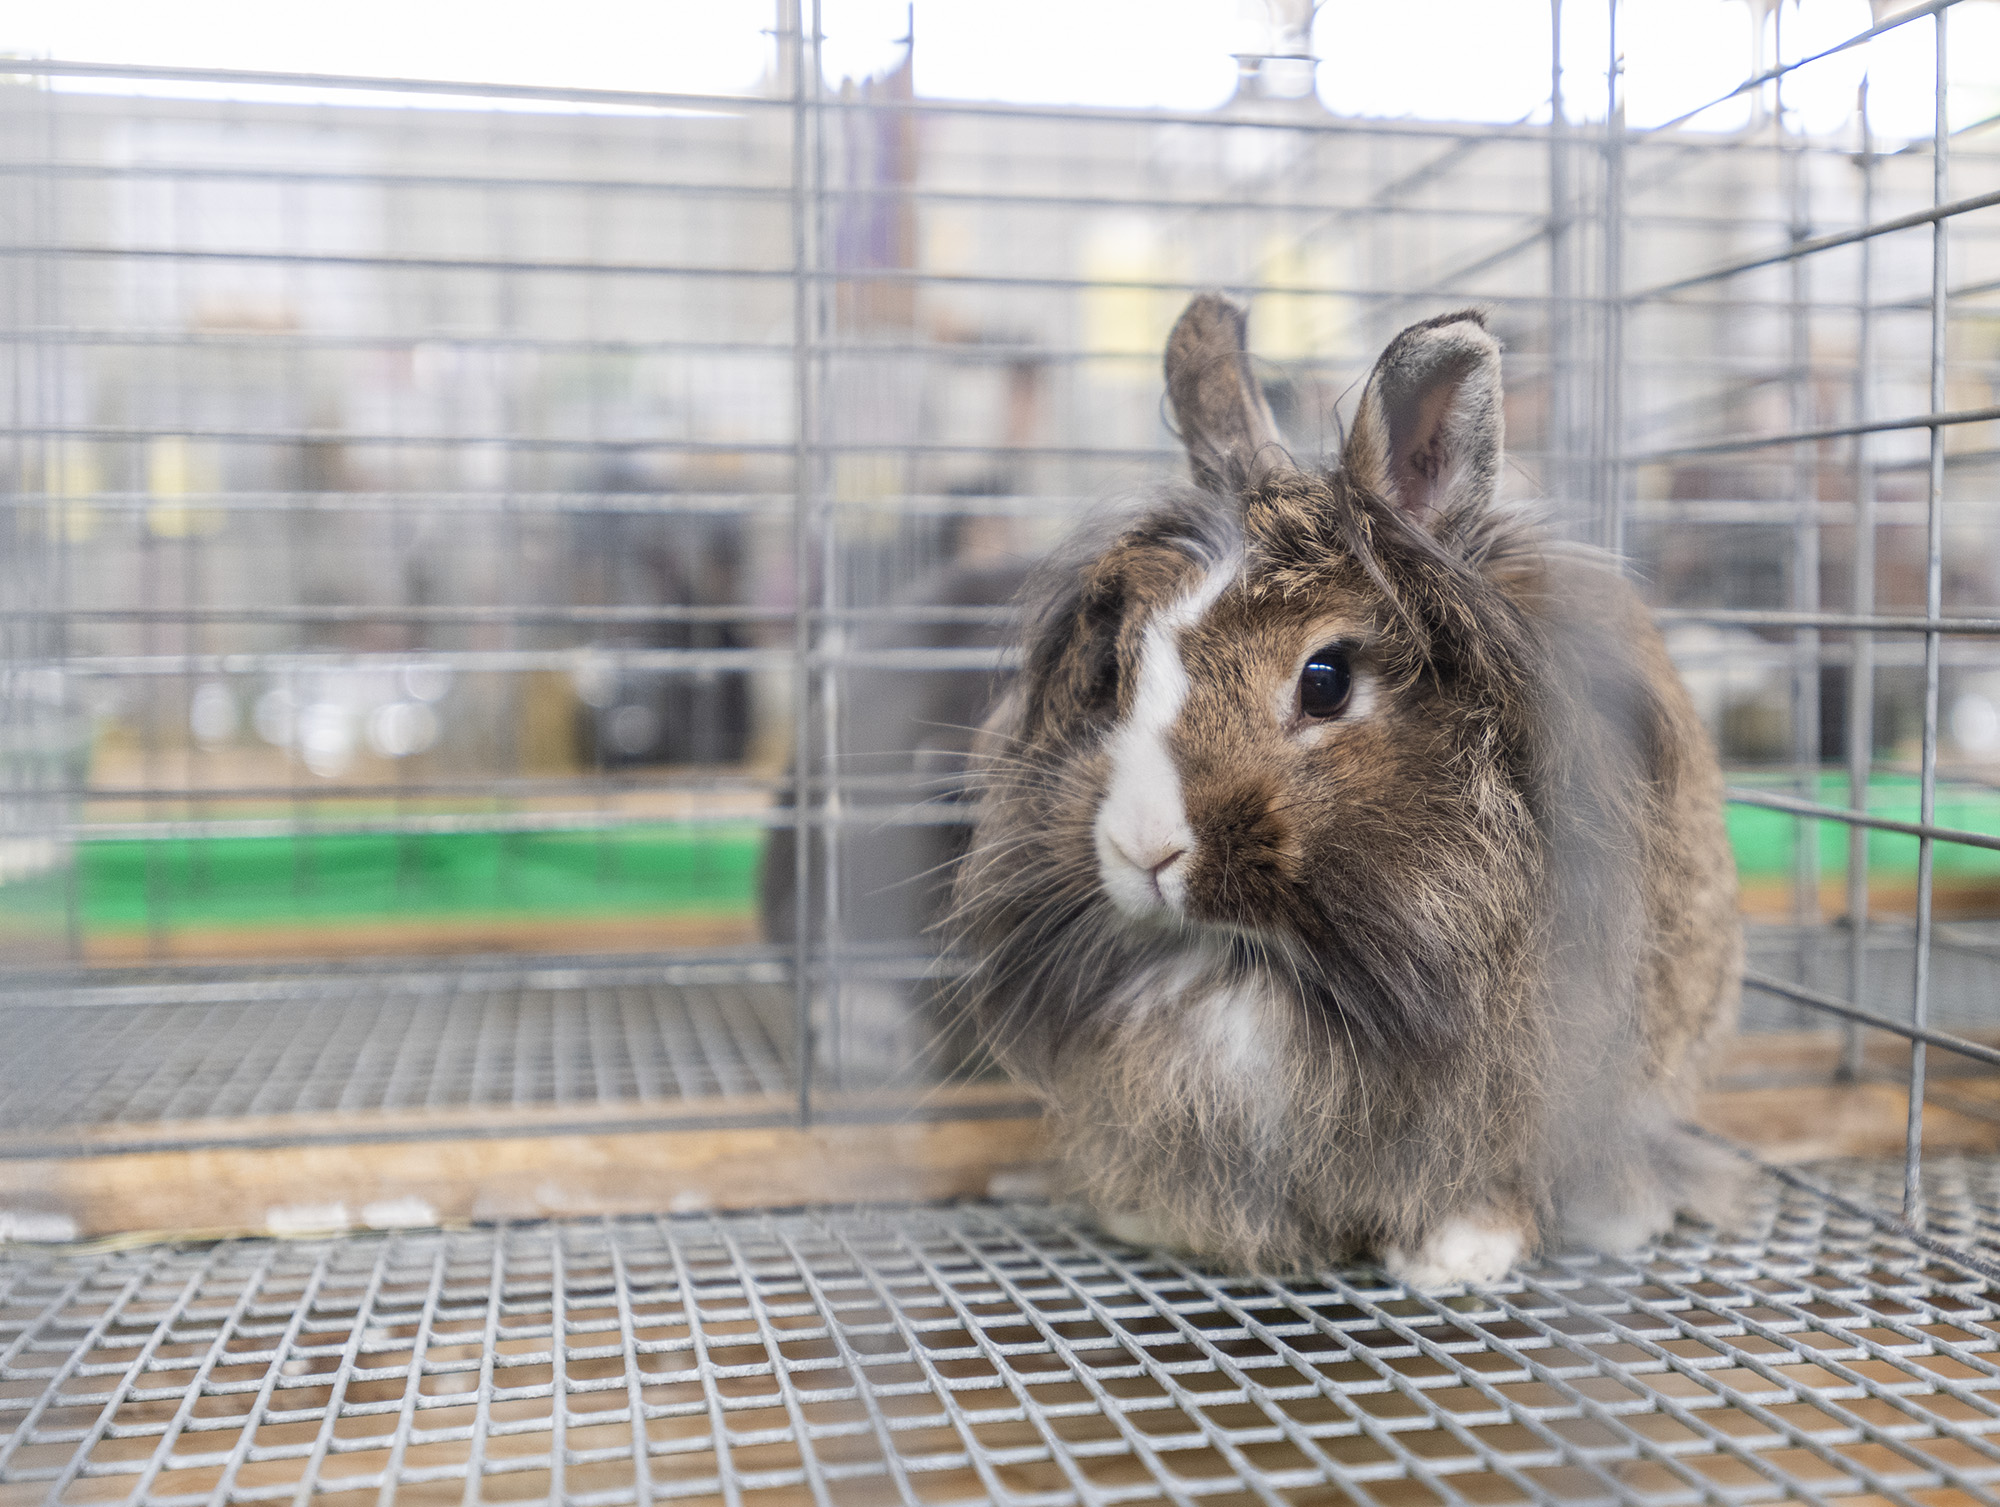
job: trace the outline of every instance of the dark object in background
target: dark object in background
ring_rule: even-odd
[[[578,746],[585,763],[609,768],[651,764],[730,764],[744,759],[751,735],[749,687],[745,673],[714,666],[651,669],[614,666],[618,650],[726,650],[750,647],[740,625],[722,614],[744,598],[742,521],[734,515],[691,512],[660,514],[608,511],[582,514],[576,520],[577,601],[605,606],[661,606],[717,609],[714,619],[659,622],[597,641],[606,652],[607,675],[597,683],[580,687]],[[619,493],[655,490],[621,469],[602,490]]]
[[[963,810],[971,745],[982,720],[1009,678],[984,669],[853,668],[842,672],[839,683],[839,765],[849,806],[865,806],[874,816],[845,824],[839,838],[839,940],[915,957],[936,949],[929,932],[949,903],[953,871],[971,839],[969,821],[925,821],[930,814],[956,818]],[[843,986],[841,1065],[876,1075],[895,1073],[919,1058],[941,1072],[967,1060],[971,1039],[938,1014],[930,983],[869,985],[851,980]],[[997,648],[1009,635],[1010,605],[1029,573],[1025,564],[943,567],[897,605],[909,608],[992,608],[984,620],[951,622],[893,621],[857,635],[856,650]],[[772,828],[760,873],[760,911],[766,939],[783,945],[796,941],[796,832],[790,827]],[[822,918],[823,853],[816,835],[808,842],[813,912]],[[779,796],[780,808],[793,806],[796,790],[789,784]],[[824,920],[815,920],[812,941],[824,945]]]

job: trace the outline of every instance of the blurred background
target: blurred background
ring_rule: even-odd
[[[1799,819],[1799,802],[1913,822],[1921,800],[1925,637],[1854,630],[1840,614],[1925,615],[1932,432],[1942,434],[1942,608],[1954,618],[2000,618],[1994,394],[2000,371],[2000,223],[1990,205],[1945,220],[1950,298],[1932,299],[1935,140],[1947,140],[1952,201],[2000,188],[2000,2],[1959,0],[1942,84],[1932,11],[1884,0],[1180,0],[622,4],[92,4],[0,11],[1,400],[0,947],[28,990],[180,988],[303,1001],[398,968],[399,988],[462,993],[508,955],[566,969],[625,1053],[631,969],[694,968],[730,998],[713,1030],[765,1043],[778,1082],[902,1073],[940,1046],[922,1001],[938,875],[965,830],[955,774],[1003,656],[1004,607],[1026,565],[1086,507],[1179,470],[1160,402],[1159,347],[1191,290],[1222,286],[1247,299],[1266,390],[1302,453],[1332,447],[1359,377],[1397,327],[1449,307],[1482,304],[1508,347],[1509,494],[1544,499],[1563,530],[1625,552],[1655,604],[1739,790],[1730,821],[1764,960],[1906,1009],[1919,839]],[[1936,823],[2000,839],[2000,657],[1976,634],[1941,643]],[[1960,928],[1952,1010],[1990,1014],[1985,922],[2000,916],[2000,851],[1939,844],[1935,912]],[[1975,420],[1852,433],[1940,408]],[[1858,936],[1891,959],[1862,978]]]

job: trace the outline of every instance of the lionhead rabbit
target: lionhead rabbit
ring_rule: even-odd
[[[983,730],[980,819],[946,929],[970,962],[962,996],[1005,1064],[1045,1096],[1070,1179],[1114,1230],[1266,1270],[1367,1255],[1413,1286],[1492,1280],[1549,1237],[1631,1247],[1664,1228],[1677,1208],[1722,1201],[1720,1164],[1680,1131],[1705,1047],[1733,1018],[1741,944],[1716,757],[1639,599],[1609,559],[1553,541],[1495,498],[1502,453],[1500,350],[1475,311],[1414,324],[1389,343],[1364,389],[1337,467],[1307,470],[1285,452],[1243,353],[1244,312],[1212,294],[1195,299],[1170,336],[1165,376],[1195,478],[1136,512],[1088,527],[1042,569],[1024,607],[1021,669]]]

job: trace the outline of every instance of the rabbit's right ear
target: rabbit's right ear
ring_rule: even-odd
[[[1282,457],[1282,441],[1269,408],[1251,372],[1245,344],[1247,313],[1239,304],[1216,292],[1198,295],[1179,318],[1169,338],[1164,359],[1167,389],[1196,482],[1210,489],[1231,489],[1253,475],[1261,463]]]
[[[1363,391],[1343,454],[1343,466],[1352,479],[1396,505],[1414,521],[1429,528],[1448,515],[1480,510],[1492,504],[1497,490],[1503,437],[1500,345],[1487,330],[1479,310],[1466,310],[1430,319],[1403,330],[1383,351]]]

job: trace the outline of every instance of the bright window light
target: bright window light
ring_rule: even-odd
[[[170,67],[392,76],[458,81],[728,95],[768,84],[786,6],[775,0],[416,0],[348,0],[339,6],[284,0],[72,0],[51,4],[0,6],[0,53]],[[1255,50],[1264,34],[1261,0],[914,0],[915,92],[933,98],[1203,111],[1228,101],[1239,77],[1233,53]],[[1547,119],[1550,36],[1548,0],[1324,0],[1314,30],[1320,100],[1335,114],[1481,122]],[[1753,70],[1750,0],[1619,0],[1619,40],[1627,121],[1638,129],[1661,125],[1724,97]],[[1900,139],[1929,134],[1932,108],[1932,23],[1921,20],[1799,71],[1784,86],[1790,118],[1817,135],[1848,129],[1862,72],[1870,78],[1871,116],[1879,135]],[[900,63],[913,20],[910,0],[821,0],[823,70],[831,83],[883,73]],[[1953,123],[1961,126],[2000,112],[2000,0],[1964,0],[1951,11]],[[1609,56],[1605,0],[1565,0],[1563,41],[1565,110],[1574,121],[1602,119]],[[1780,22],[1763,37],[1763,55],[1802,58],[1868,28],[1869,0],[1783,0]],[[57,87],[242,96],[260,92],[244,86],[66,79]],[[1749,123],[1754,102],[1744,94],[1688,118],[1689,130],[1734,131]]]
[[[1808,64],[1785,77],[1782,98],[1793,126],[1819,136],[1839,131],[1850,121],[1856,108],[1858,87],[1868,65],[1866,48],[1852,48]],[[1812,0],[1805,4],[1787,0],[1767,18],[1767,49],[1775,58],[1788,63],[1815,56],[1868,29],[1875,23],[1867,0]],[[1927,22],[1915,22],[1903,30],[1929,37],[1932,29]]]
[[[773,0],[567,0],[559,7],[542,0],[348,0],[336,5],[281,0],[66,0],[62,3],[0,6],[0,53],[69,60],[192,68],[383,76],[509,84],[673,92],[732,93],[753,88],[769,67]],[[131,84],[102,84],[124,92]]]
[[[1550,24],[1547,0],[1400,0],[1393,5],[1374,0],[1329,0],[1318,13],[1314,47],[1320,58],[1319,95],[1330,111],[1345,115],[1504,122],[1545,113],[1549,89]]]
[[[917,6],[916,92],[933,97],[1135,108],[1209,109],[1228,101],[1239,73],[1232,52],[1242,44],[1242,24],[1234,0],[930,0]]]
[[[1878,135],[1909,139],[1932,135],[1935,116],[1935,35],[1931,22],[1920,19],[1881,36],[1862,49],[1869,85],[1870,119]],[[1990,0],[1977,0],[1952,7],[1948,23],[1950,127],[1959,130],[2000,113],[2000,5]]]
[[[1753,102],[1749,94],[1726,98],[1753,72],[1752,15],[1745,0],[1624,0],[1619,9],[1619,46],[1625,61],[1624,98],[1627,123],[1636,128],[1652,128],[1687,116],[1686,129],[1717,132],[1738,131],[1750,122]],[[1865,14],[1867,0],[1855,0]],[[1601,105],[1590,113],[1601,119]]]

